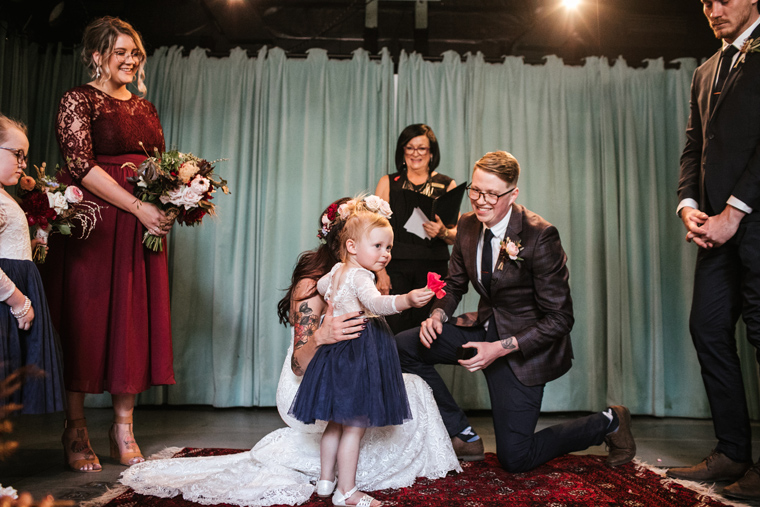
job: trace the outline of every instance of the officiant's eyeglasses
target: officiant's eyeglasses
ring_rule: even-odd
[[[480,198],[482,196],[486,203],[490,205],[494,205],[498,202],[499,198],[504,196],[514,191],[518,187],[513,187],[513,188],[501,194],[495,194],[481,191],[468,185],[467,189],[469,198],[474,201],[478,201]]]
[[[429,152],[430,148],[426,146],[415,147],[409,146],[405,146],[404,148],[405,152],[409,155],[412,155],[415,151],[421,155],[425,155]]]
[[[0,147],[2,149],[9,151],[15,155],[19,166],[27,164],[28,159],[28,155],[24,154],[23,149],[16,149],[5,147]]]

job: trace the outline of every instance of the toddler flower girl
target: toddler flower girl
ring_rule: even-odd
[[[412,307],[423,307],[435,294],[424,287],[402,295],[384,296],[376,289],[374,272],[383,269],[390,260],[394,234],[388,220],[391,213],[388,204],[375,195],[348,201],[337,210],[345,223],[340,233],[341,259],[328,274],[319,280],[317,287],[326,300],[332,301],[335,316],[362,309],[369,319],[359,338],[320,347],[309,364],[291,408],[291,415],[305,423],[313,423],[316,419],[329,421],[321,439],[320,450],[321,471],[316,492],[321,496],[332,496],[333,506],[355,505],[376,507],[382,504],[369,496],[357,491],[355,484],[360,442],[367,427],[400,425],[411,416],[393,335],[382,316],[394,314]]]

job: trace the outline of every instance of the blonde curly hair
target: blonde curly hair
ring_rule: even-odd
[[[83,36],[82,59],[90,74],[99,84],[105,83],[111,76],[107,65],[99,66],[94,57],[94,53],[99,53],[101,57],[101,62],[108,60],[113,53],[118,36],[123,34],[130,37],[143,56],[136,74],[136,85],[139,92],[142,96],[148,91],[144,83],[145,75],[144,68],[146,60],[146,53],[141,36],[130,24],[116,17],[104,16],[93,21],[86,27]]]

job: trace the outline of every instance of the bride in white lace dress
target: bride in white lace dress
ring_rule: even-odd
[[[315,291],[316,281],[331,269],[337,258],[332,240],[341,226],[335,211],[343,199],[331,205],[322,215],[320,237],[325,243],[317,250],[305,253],[299,258],[287,296],[280,302],[278,315],[293,325],[295,343],[290,345],[282,370],[277,391],[278,412],[288,426],[268,434],[249,452],[224,456],[151,460],[132,466],[122,474],[121,483],[142,494],[164,497],[182,496],[188,500],[206,505],[226,503],[244,506],[295,505],[307,501],[315,491],[314,483],[320,474],[320,439],[326,423],[321,421],[308,426],[287,415],[301,380],[294,372],[302,374],[319,345],[357,337],[361,326],[350,320],[356,313],[333,318],[328,310],[323,324],[319,327],[320,316],[325,310],[325,303]],[[363,491],[408,487],[419,477],[442,478],[450,471],[462,471],[429,386],[417,376],[403,374],[413,419],[399,426],[369,428],[362,439],[356,479],[357,486]]]

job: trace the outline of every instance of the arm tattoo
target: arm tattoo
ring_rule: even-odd
[[[304,346],[314,334],[318,327],[319,319],[308,305],[308,303],[304,302],[300,306],[294,317],[294,334],[298,339],[294,346],[294,352]]]
[[[507,338],[500,340],[502,346],[505,350],[512,351],[516,349],[517,348],[515,343],[513,343],[517,340],[513,337],[509,337],[511,338]]]
[[[291,359],[291,368],[293,372],[296,376],[303,376],[304,372],[294,354]]]

